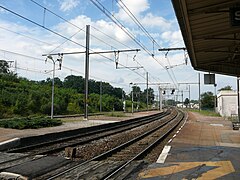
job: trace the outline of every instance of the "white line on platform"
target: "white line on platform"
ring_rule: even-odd
[[[169,150],[170,152],[171,146],[165,146],[162,151],[162,152],[156,162],[157,163],[164,163],[167,157]]]
[[[18,138],[14,138],[9,140],[8,140],[1,142],[0,141],[0,146],[6,144],[10,143],[21,140]]]

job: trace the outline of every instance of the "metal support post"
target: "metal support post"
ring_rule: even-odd
[[[189,103],[190,101],[190,84],[189,86]]]
[[[89,43],[90,29],[90,25],[87,25],[86,28],[86,51],[85,56],[86,54],[85,59],[85,104],[84,102],[85,108],[84,119],[87,120],[88,120],[88,87],[89,71]]]
[[[199,111],[201,111],[201,102],[200,95],[201,97],[200,92],[201,94],[200,87],[200,73],[198,73],[198,79],[199,83],[198,81],[199,87]]]
[[[190,83],[189,85],[189,105],[188,103],[189,107],[187,108],[191,108],[190,105],[191,107],[190,103],[191,99],[190,101]]]
[[[182,99],[182,109],[183,107],[183,103],[184,105],[183,98],[183,91],[181,91],[182,95],[181,93]]]
[[[54,109],[54,87],[55,71],[55,67],[57,60],[59,63],[59,68],[61,71],[62,61],[63,56],[59,54],[59,58],[55,60],[53,58],[51,55],[48,55],[45,61],[46,63],[49,58],[51,60],[53,64],[53,68],[52,73],[53,71],[52,80],[52,93],[51,97],[52,95],[51,104],[51,119],[53,119]]]
[[[102,81],[100,81],[100,112],[102,112]]]
[[[52,97],[51,110],[51,119],[53,119],[53,115],[54,111],[53,113],[54,109],[54,85],[55,71],[55,62],[53,59],[53,75],[52,79],[53,77],[52,82]]]
[[[239,91],[239,77],[237,77],[237,96],[238,110],[238,122],[240,122],[240,104]]]
[[[214,84],[214,94],[215,92],[214,97],[214,109],[217,114],[217,97],[216,88],[217,84]]]
[[[146,81],[147,88],[147,92],[145,93],[147,93],[146,97],[147,105],[147,112],[148,110],[148,72],[146,72],[146,79],[147,83]]]
[[[162,111],[162,102],[163,98],[162,94],[162,90],[159,86],[159,103],[160,111]]]
[[[132,115],[134,110],[133,109],[133,85],[132,88]]]

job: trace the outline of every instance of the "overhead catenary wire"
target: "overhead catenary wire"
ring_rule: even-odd
[[[28,36],[23,34],[9,29],[4,27],[0,27],[0,29],[2,29],[9,32],[22,36],[35,41],[38,42],[42,43],[43,44],[52,45],[52,44],[45,42],[42,41],[38,39]]]
[[[126,13],[137,25],[149,38],[154,44],[155,41],[154,39],[150,34],[139,21],[135,16],[129,9],[122,0],[115,0],[116,2]],[[120,1],[121,3],[121,4],[119,3]]]
[[[100,10],[108,17],[121,29],[137,44],[145,51],[150,55],[152,56],[152,54],[142,43],[137,40],[136,39],[132,33],[128,30],[127,29],[118,19],[111,15],[111,12],[102,5],[102,3],[97,0],[89,0]]]
[[[86,47],[82,45],[77,42],[74,41],[62,35],[61,34],[54,31],[48,28],[43,26],[36,22],[34,22],[34,21],[19,14],[1,5],[0,4],[0,8],[1,8],[21,18],[34,24],[48,31],[52,32],[52,33],[61,37],[71,42],[84,48]],[[137,74],[145,79],[146,78],[139,73],[135,71],[132,71]],[[99,54],[101,56],[109,60],[113,61],[113,60],[103,55]],[[125,66],[119,63],[119,65],[120,65],[127,68],[127,69],[132,70],[132,69]],[[90,51],[94,52],[93,50]]]
[[[72,42],[73,43],[82,47],[85,48],[85,46],[68,38],[61,34],[46,27],[28,18],[21,15],[20,14],[13,11],[1,5],[0,4],[0,8],[1,8],[21,18],[38,26],[58,36],[62,37],[62,38]]]
[[[64,18],[57,14],[45,7],[33,0],[30,0],[37,5],[42,8],[44,8],[44,11],[47,11],[53,14],[66,22],[73,26],[77,28],[81,31],[84,31],[85,33],[85,30],[74,24]],[[91,36],[99,40],[100,41],[105,43],[106,45],[106,42],[95,36],[91,34]],[[99,55],[105,58],[110,59],[105,56],[103,55]],[[121,64],[118,65],[120,65],[126,68],[128,67],[125,66]],[[70,39],[68,38],[66,41],[67,41]],[[93,52],[95,52],[91,50],[91,49],[89,50]],[[141,76],[141,75],[137,73],[137,74]],[[129,69],[130,69],[132,68],[127,68]],[[132,49],[131,47],[130,49]]]
[[[162,63],[158,61],[150,51],[141,43],[137,40],[136,39],[132,33],[128,31],[122,23],[117,19],[113,16],[111,14],[104,6],[104,5],[97,0],[91,0],[92,3],[100,10],[109,18],[121,29],[135,42],[148,54],[161,66],[166,70],[172,81],[177,88],[177,84],[174,81],[168,70]]]
[[[150,34],[144,27],[136,17],[129,9],[122,0],[115,0],[117,3],[125,12],[135,23],[145,34],[153,43],[154,45],[154,43],[160,47],[161,47],[154,39]],[[171,76],[169,72],[168,71],[168,69],[165,70],[167,71],[170,77],[175,85],[175,86],[177,85],[177,81],[174,73],[172,69],[171,71],[173,75],[173,79]],[[170,64],[169,59],[167,59],[168,61],[169,66]],[[120,1],[121,3],[121,4],[119,3]],[[156,61],[158,60],[156,59],[155,59]],[[175,83],[174,81],[175,79]]]
[[[20,53],[18,53],[6,50],[0,49],[0,51],[4,52],[5,53],[13,54],[19,56],[21,56],[27,58],[32,59],[43,62],[44,61],[43,59],[31,56]],[[63,65],[62,68],[62,69],[66,69],[72,72],[74,72],[83,76],[84,74],[84,72],[81,72],[75,69],[71,68],[68,67]],[[31,69],[22,67],[21,69],[18,65],[17,68],[18,69],[27,70],[31,72],[38,72],[43,74],[46,75],[46,72],[40,71],[35,70],[37,71],[35,71]],[[108,80],[101,78],[96,76],[90,75],[90,78],[94,78],[94,79],[102,81],[106,81],[107,82]],[[115,84],[120,84],[122,83],[116,83],[112,81],[110,81],[110,83]],[[47,63],[52,63],[51,61],[47,61]],[[10,60],[9,58],[6,59]],[[121,84],[123,85],[125,85],[125,84]],[[4,58],[6,58],[5,56]]]
[[[77,28],[85,32],[83,28],[81,28],[78,26],[72,23],[64,18],[57,14],[45,7],[33,0],[31,0],[31,1],[40,7],[44,9],[44,14],[45,16],[45,11],[47,11],[58,17],[71,25],[72,25]],[[99,40],[100,41],[105,43],[106,45],[105,41],[104,41],[97,37],[91,34],[90,34],[91,36]],[[127,67],[122,65],[124,68],[128,68]],[[101,56],[106,58],[108,57],[105,56]],[[144,69],[146,72],[148,71],[144,68]],[[131,47],[130,49],[132,49]],[[118,64],[120,65],[122,64]],[[129,69],[131,69],[130,67]]]
[[[70,41],[76,44],[76,42],[73,41],[69,38],[65,37],[62,35],[56,32],[54,32],[54,31],[39,24],[27,18],[25,18],[25,17],[18,14],[10,10],[10,12],[22,18],[31,22],[31,23],[35,23],[34,24],[39,26],[59,36],[67,40],[64,42],[69,41]],[[67,20],[58,15],[54,13],[55,15],[64,20],[67,21]],[[134,72],[139,75],[145,79],[146,79],[145,77],[135,71]],[[113,60],[105,56],[101,55],[103,57],[112,61]],[[1,6],[0,7],[6,10],[9,10]],[[71,23],[69,23],[72,25],[75,25]],[[74,26],[76,27],[80,28],[78,26]],[[84,47],[85,46],[81,45],[80,46]],[[79,43],[77,44],[78,46],[79,44]],[[129,69],[131,70],[130,67]]]

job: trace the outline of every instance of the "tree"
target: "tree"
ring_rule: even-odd
[[[69,76],[68,76],[65,78],[63,83],[63,87],[68,88],[76,89],[78,93],[83,93],[84,91],[84,80],[81,76],[77,76],[71,75]]]
[[[55,86],[62,87],[63,85],[62,80],[61,82],[60,78],[56,77],[55,76],[54,81]]]
[[[201,109],[212,109],[213,111],[214,107],[214,96],[212,92],[206,92],[202,94],[201,95]]]
[[[152,88],[148,88],[148,100],[149,104],[153,104],[154,100],[154,90]],[[143,100],[145,98],[144,102],[147,103],[146,96],[147,98],[147,90],[146,88],[143,92],[142,97],[143,95]]]
[[[187,108],[190,102],[188,98],[186,98],[184,102],[184,104]]]
[[[228,90],[232,90],[232,87],[228,85],[229,86],[226,86],[218,90],[219,91]]]
[[[1,73],[6,74],[10,73],[9,68],[8,62],[4,60],[0,60],[0,74],[3,74]]]
[[[28,100],[27,102],[26,94],[22,93],[20,94],[19,94],[17,99],[16,102],[16,103],[14,107],[14,113],[22,115],[28,115],[28,106],[27,108]]]
[[[129,95],[129,96],[131,99],[129,100],[132,100],[132,93],[133,95],[133,101],[136,102],[140,100],[141,98],[142,92],[140,87],[138,86],[132,86],[132,90]]]

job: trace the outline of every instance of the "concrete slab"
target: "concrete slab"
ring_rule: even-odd
[[[151,164],[150,166],[139,174],[139,178],[142,179],[188,179],[234,179],[238,180],[240,176],[240,160],[239,156],[240,152],[240,148],[226,147],[221,147],[212,146],[208,147],[195,147],[173,148],[170,152],[165,163],[164,164],[158,163]]]
[[[51,156],[47,156],[38,159],[26,162],[22,164],[11,167],[6,169],[2,172],[0,174],[0,180],[2,175],[3,176],[9,173],[11,174],[15,174],[17,176],[25,177],[29,179],[42,175],[51,170],[57,169],[57,168],[67,164],[71,161],[61,157]]]

